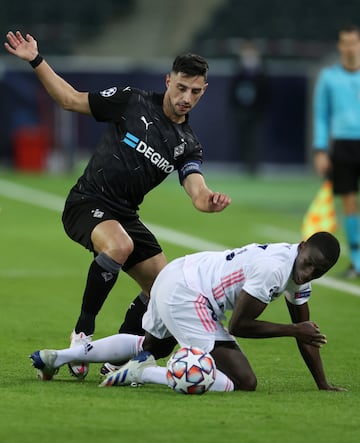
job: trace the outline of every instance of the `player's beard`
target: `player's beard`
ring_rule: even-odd
[[[187,115],[191,108],[190,106],[186,105],[181,105],[177,103],[175,104],[172,103],[170,97],[168,99],[167,108],[169,111],[169,115],[167,115],[170,119],[177,122],[178,123],[180,123],[185,120],[185,116]],[[184,111],[181,111],[180,107],[183,107]]]
[[[187,104],[185,104],[177,103],[175,107],[175,110],[177,105],[179,109],[180,107],[180,114],[178,112],[178,115],[186,115],[191,109],[191,106]]]

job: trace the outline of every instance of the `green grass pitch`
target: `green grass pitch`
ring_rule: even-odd
[[[68,346],[68,338],[78,314],[84,281],[92,255],[66,237],[61,224],[61,208],[66,194],[75,179],[75,175],[17,174],[1,171],[0,176],[0,215],[1,237],[0,280],[1,311],[0,406],[0,443],[100,443],[127,442],[131,443],[230,442],[354,443],[360,440],[359,414],[360,408],[360,363],[358,342],[360,303],[360,281],[347,286],[337,277],[347,266],[345,246],[338,264],[329,274],[332,283],[315,284],[310,304],[312,317],[327,335],[328,343],[321,351],[329,382],[347,388],[347,392],[319,392],[298,353],[294,339],[239,340],[258,377],[258,390],[253,393],[208,393],[203,396],[185,396],[174,393],[165,386],[146,385],[140,388],[98,388],[100,364],[93,364],[87,379],[82,383],[70,377],[66,367],[62,368],[55,381],[39,382],[27,356],[33,351],[42,348],[62,348]],[[320,184],[316,178],[309,176],[291,178],[281,177],[246,178],[241,176],[209,173],[206,181],[212,189],[227,192],[233,199],[232,205],[220,214],[204,214],[196,211],[174,177],[149,194],[140,211],[143,220],[154,228],[169,259],[208,247],[233,247],[252,242],[299,241],[302,216]],[[128,275],[122,274],[97,319],[96,338],[115,333],[130,302],[139,291]],[[290,322],[284,301],[281,297],[266,309],[263,318],[279,322]],[[343,234],[340,227],[337,235],[343,245]]]

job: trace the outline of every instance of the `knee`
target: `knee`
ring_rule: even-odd
[[[123,238],[123,240],[118,244],[113,245],[113,250],[112,248],[111,253],[128,258],[133,251],[134,249],[134,244],[132,239],[128,236],[128,237]]]
[[[134,250],[134,245],[132,239],[129,237],[123,237],[121,242],[112,242],[106,246],[104,252],[117,262],[123,264]]]
[[[132,239],[117,221],[113,220],[107,220],[97,225],[93,230],[91,234],[91,241],[95,252],[99,254],[103,252],[109,256],[118,263],[123,264],[134,250],[134,244]]]
[[[233,379],[234,386],[234,390],[251,391],[255,391],[257,386],[257,379],[255,375],[256,374],[250,373],[248,374],[243,374],[234,380]]]

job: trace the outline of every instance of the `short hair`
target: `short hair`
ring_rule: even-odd
[[[339,257],[340,253],[340,245],[338,240],[330,233],[325,231],[321,231],[312,235],[307,239],[306,243],[310,246],[317,248],[321,252],[328,262],[329,266],[332,267],[337,261]]]
[[[345,33],[350,33],[354,32],[358,34],[360,37],[360,27],[354,24],[346,24],[340,28],[338,32],[339,32],[339,34],[344,32]]]
[[[191,53],[183,53],[185,54],[178,55],[175,59],[172,66],[172,72],[177,73],[181,72],[187,75],[192,76],[203,76],[206,81],[207,77],[207,74],[209,67],[206,59],[199,55]]]

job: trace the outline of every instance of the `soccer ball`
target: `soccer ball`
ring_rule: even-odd
[[[168,386],[170,387],[176,392],[187,394],[202,394],[208,391],[214,382],[216,374],[216,366],[214,360],[210,354],[205,352],[198,348],[194,347],[182,347],[174,353],[167,363],[167,374]]]

